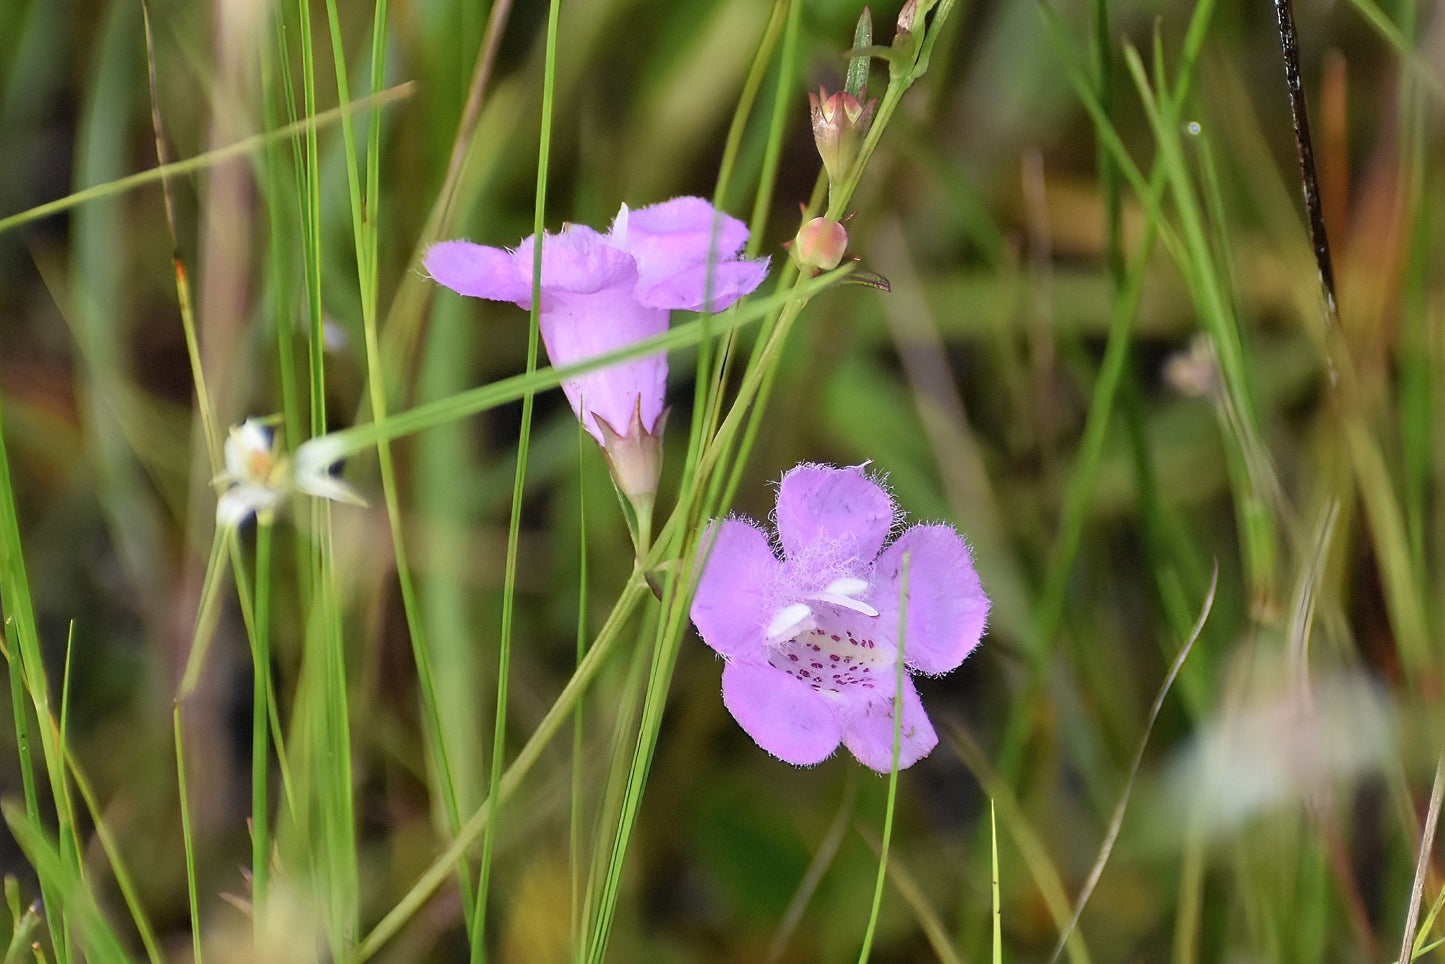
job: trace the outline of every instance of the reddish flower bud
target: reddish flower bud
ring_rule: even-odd
[[[921,43],[921,39],[914,29],[917,19],[917,0],[907,0],[900,12],[897,20],[895,37],[892,43],[893,49],[899,52],[907,66],[911,67],[916,61]],[[896,62],[890,65],[890,73],[902,66]]]
[[[818,94],[809,94],[815,142],[831,182],[835,183],[841,180],[850,168],[871,125],[878,101],[873,99],[864,104],[848,92],[839,92],[829,95],[820,87]]]
[[[800,265],[826,271],[835,268],[841,261],[848,245],[848,234],[840,223],[820,216],[809,221],[802,226],[791,244],[792,255]]]
[[[908,0],[900,10],[896,23],[897,33],[911,33],[917,14],[917,0]]]

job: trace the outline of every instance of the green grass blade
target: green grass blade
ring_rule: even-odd
[[[34,828],[41,827],[38,791],[26,698],[27,685],[31,680],[31,667],[43,666],[34,608],[23,552],[8,453],[3,431],[3,410],[0,410],[0,600],[8,633],[0,626],[0,635],[5,638],[13,717],[27,818]],[[56,915],[46,914],[45,918],[56,953],[61,955],[65,945],[60,921]],[[58,906],[59,897],[55,887],[46,876],[40,875],[39,880],[46,906]]]
[[[1119,834],[1133,787],[1139,773],[1150,736],[1166,698],[1192,650],[1212,611],[1218,580],[1217,569],[1194,627],[1171,666],[1156,695],[1148,716],[1122,792],[1108,824],[1108,828],[1097,857],[1081,890],[1072,916],[1061,934],[1050,959],[1051,964],[1059,959],[1074,931],[1111,855]]]
[[[204,959],[197,879],[195,845],[191,820],[190,801],[184,757],[184,741],[181,715],[182,707],[178,700],[173,709],[173,728],[182,835],[185,854],[187,887],[193,959],[198,964],[203,964]]]
[[[1399,961],[1411,960],[1415,944],[1417,924],[1425,887],[1429,861],[1428,857],[1433,847],[1442,801],[1445,796],[1445,755],[1441,755],[1437,761],[1421,842],[1401,943]]]
[[[229,160],[262,151],[269,143],[294,138],[339,121],[343,115],[372,110],[413,95],[415,83],[405,82],[353,103],[345,108],[333,108],[293,122],[270,133],[255,135],[192,157],[114,179],[80,190],[61,198],[0,218],[0,233],[100,200],[172,178],[177,178],[205,170]]]
[[[517,559],[535,394],[529,390],[523,394],[503,585],[493,746],[488,784],[489,817],[480,865],[471,946],[471,960],[485,960],[484,942],[487,898],[496,838],[497,811],[501,801],[500,789],[503,770],[517,569]],[[551,0],[548,10],[533,228],[537,241],[533,249],[531,310],[528,334],[526,377],[537,371],[542,295],[542,263],[554,96],[556,83],[557,33],[560,14],[559,0]]]
[[[60,853],[57,844],[37,829],[20,809],[6,801],[0,803],[7,824],[17,843],[39,875],[52,881],[59,899],[56,904],[47,907],[47,916],[58,916],[76,929],[80,948],[87,960],[109,964],[125,964],[129,959],[117,937],[98,908],[78,868]]]
[[[504,773],[500,782],[493,790],[502,803],[511,796],[557,732],[571,716],[572,710],[618,643],[620,631],[649,591],[641,569],[633,572],[608,618],[579,667]],[[356,947],[352,958],[359,963],[371,957],[415,915],[449,875],[456,862],[474,845],[486,828],[494,805],[488,799],[464,823],[457,837],[437,856],[403,897]]]
[[[897,799],[898,773],[898,760],[901,746],[902,726],[901,720],[905,679],[908,675],[905,662],[905,639],[908,608],[911,555],[907,551],[902,556],[899,593],[899,623],[897,632],[898,646],[896,660],[892,754],[892,764],[890,768],[882,838],[879,848],[878,867],[870,911],[858,959],[859,964],[866,964],[870,956],[884,889]]]
[[[253,666],[251,836],[252,840],[251,889],[254,947],[264,946],[261,937],[268,896],[271,849],[268,780],[270,763],[271,675],[270,619],[271,599],[271,524],[258,522],[256,530],[256,577],[254,601],[252,660]]]
[[[993,964],[1002,964],[1003,957],[1002,948],[1002,913],[1000,893],[1000,876],[998,859],[996,809],[994,802],[991,798],[989,812],[990,822],[991,883],[992,957]]]

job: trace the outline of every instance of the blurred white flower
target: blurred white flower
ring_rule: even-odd
[[[1191,339],[1188,348],[1174,353],[1166,360],[1163,370],[1163,381],[1177,393],[1186,398],[1203,398],[1214,395],[1218,391],[1220,384],[1219,364],[1211,339],[1207,334],[1199,333]]]
[[[329,467],[346,454],[326,435],[305,442],[297,451],[294,464],[278,449],[275,433],[260,420],[250,417],[240,425],[232,427],[224,447],[225,470],[214,482],[228,485],[217,502],[217,526],[224,528],[237,528],[254,514],[261,523],[270,523],[280,505],[294,492],[364,506],[364,500],[347,484],[330,474]]]
[[[1254,681],[1239,701],[1212,720],[1203,723],[1165,772],[1164,799],[1153,811],[1175,815],[1171,822],[1175,834],[1191,827],[1209,839],[1228,836],[1256,817],[1306,802],[1334,788],[1351,785],[1378,772],[1398,752],[1390,703],[1378,686],[1362,676],[1339,671],[1315,671],[1307,692],[1288,685],[1283,674],[1257,668]]]

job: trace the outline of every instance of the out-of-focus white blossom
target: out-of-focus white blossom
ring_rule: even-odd
[[[269,523],[280,506],[295,492],[363,506],[364,501],[355,490],[329,472],[330,468],[343,454],[326,435],[305,442],[297,451],[294,462],[279,450],[275,433],[259,419],[250,418],[231,429],[224,446],[225,471],[214,480],[227,486],[217,502],[217,526],[224,528],[237,528],[253,515],[262,523]]]

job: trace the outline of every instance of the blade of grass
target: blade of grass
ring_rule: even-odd
[[[686,606],[678,601],[690,597],[691,557],[678,552],[678,543],[685,542],[685,534],[674,535],[669,555],[682,561],[677,568],[663,571],[661,617],[658,621],[650,649],[651,659],[638,736],[629,768],[621,809],[604,876],[586,959],[591,964],[602,964],[606,959],[621,888],[622,870],[637,821],[654,754],[686,616]]]
[[[63,734],[61,744],[65,754],[65,761],[68,773],[85,806],[101,848],[107,859],[117,886],[130,913],[138,935],[150,961],[159,963],[162,958],[153,928],[141,902],[132,877],[122,857],[118,843],[111,832],[92,785],[80,766]],[[63,722],[66,715],[62,709],[62,735],[66,729]],[[90,887],[82,877],[82,884]]]
[[[107,964],[125,964],[129,959],[120,942],[97,906],[78,867],[61,853],[59,847],[34,825],[22,811],[9,801],[2,801],[0,808],[15,840],[40,877],[52,880],[59,898],[56,904],[47,907],[46,916],[56,915],[76,930],[80,950],[87,960]],[[57,957],[63,953],[57,948]]]
[[[425,248],[446,234],[454,220],[459,191],[467,169],[466,162],[477,130],[501,39],[512,8],[512,0],[493,0],[484,37],[478,52],[461,117],[451,144],[449,160],[443,181],[408,261],[409,266],[419,264]],[[418,272],[410,271],[402,276],[382,327],[381,357],[384,371],[402,372],[411,370],[411,362],[433,287]]]
[[[221,440],[215,424],[215,411],[212,405],[201,359],[188,274],[181,257],[169,177],[163,176],[161,180],[165,217],[170,236],[178,302],[199,415],[212,476],[218,475],[221,467]],[[152,30],[148,3],[141,2],[143,20],[152,126],[158,170],[164,170],[167,165],[164,130],[160,112]]]
[[[620,630],[649,591],[641,568],[637,568],[630,576],[612,611],[577,670],[492,790],[504,801],[510,797],[551,739],[571,715],[572,710],[618,642]],[[403,897],[356,946],[351,956],[359,964],[374,955],[424,904],[452,871],[457,860],[467,853],[487,826],[494,805],[488,799],[464,823],[457,837],[437,856]]]
[[[1433,928],[1442,910],[1445,910],[1445,888],[1442,888],[1433,902],[1429,912],[1426,916],[1418,931],[1410,960],[1417,959],[1430,950],[1445,943],[1445,939],[1438,940],[1426,946],[1425,942]]]
[[[584,804],[584,699],[579,697],[574,709],[573,734],[571,762],[572,774],[568,840],[571,913],[570,946],[576,956],[581,954],[586,899],[582,861],[583,812]],[[578,593],[574,672],[585,657],[588,638],[589,585],[588,568],[588,533],[586,503],[585,457],[588,434],[579,419],[577,426],[578,482],[577,500],[578,552]]]
[[[1411,960],[1415,941],[1417,924],[1437,828],[1442,801],[1445,796],[1445,753],[1437,758],[1436,768],[1416,865],[1398,961]]]
[[[1267,452],[1261,440],[1253,381],[1246,359],[1241,331],[1205,227],[1205,223],[1183,155],[1177,101],[1156,95],[1136,50],[1126,45],[1123,53],[1154,133],[1164,171],[1181,223],[1188,257],[1180,266],[1204,327],[1212,339],[1218,357],[1223,388],[1219,395],[1224,406],[1231,463],[1238,463],[1235,489],[1252,604],[1257,613],[1267,614],[1276,606],[1279,559],[1278,535],[1271,507],[1278,502],[1279,487]]]
[[[352,731],[346,663],[346,649],[337,594],[330,502],[315,499],[312,514],[317,523],[317,601],[325,662],[323,707],[325,715],[321,781],[321,802],[329,920],[338,959],[356,942],[360,913],[360,893],[352,754]]]
[[[620,694],[607,702],[617,707],[613,725],[612,749],[608,759],[606,783],[594,823],[596,830],[586,885],[586,902],[579,931],[582,942],[576,947],[575,960],[584,960],[587,952],[586,942],[601,903],[604,884],[610,866],[608,858],[615,844],[615,830],[620,826],[630,760],[635,751],[639,720],[643,705],[643,686],[651,655],[648,643],[656,637],[657,629],[655,613],[649,612],[642,621],[632,646],[632,656]]]
[[[990,798],[990,831],[991,855],[992,957],[993,964],[1002,964],[1002,916],[1000,892],[1000,877],[997,842],[996,810],[994,801]]]
[[[427,751],[434,764],[448,831],[454,834],[460,826],[460,805],[456,780],[445,738],[429,641],[406,546],[396,473],[389,441],[381,440],[376,447],[394,561],[419,683]],[[366,179],[363,187],[357,167],[355,138],[349,116],[343,114],[342,123],[366,355],[368,402],[376,420],[385,420],[388,409],[388,391],[378,330],[380,181],[380,125],[374,117],[368,128]],[[385,0],[377,0],[373,15],[370,86],[375,92],[384,84],[387,8]],[[339,98],[344,105],[351,100],[335,0],[328,0],[327,9]],[[471,906],[474,900],[469,871],[464,861],[457,866],[463,906]],[[466,914],[469,933],[474,927],[474,915]]]
[[[173,728],[182,836],[185,855],[188,900],[193,959],[196,964],[203,964],[204,960],[197,878],[194,836],[191,821],[189,795],[184,758],[184,737],[181,717],[182,705],[178,698],[173,707]]]
[[[64,197],[0,218],[0,233],[71,209],[98,200],[107,198],[172,177],[177,177],[203,170],[231,159],[260,151],[270,142],[289,139],[338,121],[343,114],[372,110],[410,96],[416,91],[414,82],[405,82],[353,103],[347,108],[333,108],[287,125],[273,132],[251,136],[224,147],[205,152],[196,156],[121,177],[77,191]]]
[[[857,807],[858,781],[855,770],[850,769],[844,794],[833,819],[814,852],[813,856],[776,928],[769,945],[768,962],[783,961],[790,940],[826,873],[836,857]]]
[[[777,0],[741,92],[724,147],[712,203],[716,210],[723,210],[751,110],[780,39],[785,33],[783,61],[789,60],[795,43],[798,16],[792,12],[798,6],[787,0]],[[713,432],[720,412],[722,389],[727,383],[737,348],[737,329],[728,330],[714,362],[714,343],[710,327],[704,327],[699,344],[691,422],[680,490],[685,492],[691,489],[700,447]],[[774,100],[769,142],[765,149],[764,171],[769,170],[768,158],[773,154],[773,137],[779,137],[787,96],[783,76],[787,69],[785,64],[779,64],[779,88]],[[755,203],[754,217],[749,226],[749,240],[744,257],[756,258],[762,242],[760,216]],[[709,325],[710,314],[704,314],[702,323]]]
[[[37,830],[42,826],[29,719],[26,694],[32,666],[43,666],[35,614],[23,552],[8,453],[3,431],[3,410],[0,410],[0,602],[3,606],[4,621],[0,625],[0,637],[4,637],[6,625],[10,627],[5,653],[9,671],[12,709],[27,821]],[[57,915],[45,914],[45,919],[55,953],[63,957],[65,947],[62,922]],[[45,875],[38,875],[39,883],[46,906],[59,907],[59,896],[55,885]]]
[[[1410,562],[1409,541],[1391,473],[1375,436],[1366,424],[1362,413],[1352,412],[1345,416],[1344,433],[1358,493],[1368,519],[1370,535],[1378,561],[1390,623],[1396,635],[1396,645],[1409,679],[1417,682],[1428,677],[1434,664],[1433,649],[1420,587],[1416,584]]]
[[[1108,824],[1108,828],[1098,854],[1081,890],[1072,916],[1062,932],[1050,958],[1051,964],[1060,958],[1071,935],[1074,931],[1111,855],[1120,830],[1132,790],[1142,764],[1148,741],[1168,693],[1192,650],[1212,610],[1218,583],[1217,565],[1210,586],[1194,628],[1177,655],[1158,691],[1147,718],[1143,732],[1118,802]]]
[[[283,22],[278,10],[274,20],[275,44],[259,44],[260,77],[264,142],[259,176],[269,234],[266,245],[269,264],[269,286],[273,297],[272,320],[276,342],[277,379],[284,423],[284,437],[294,443],[304,437],[295,361],[293,303],[292,240],[285,228],[296,214],[287,207],[281,152],[282,135],[277,109],[278,97],[291,106],[289,67],[285,54]],[[282,78],[281,89],[276,88],[278,60]]]
[[[878,851],[878,866],[870,911],[858,959],[859,964],[866,964],[870,956],[887,873],[894,815],[896,810],[899,754],[901,749],[904,682],[908,674],[905,661],[906,624],[910,597],[909,592],[911,553],[904,551],[901,562],[899,592],[899,621],[897,631],[897,646],[893,716],[892,756],[889,776],[882,837]]]
[[[259,521],[256,530],[256,581],[254,601],[252,660],[253,665],[251,838],[252,842],[251,891],[254,947],[264,947],[262,937],[269,886],[270,843],[268,778],[270,761],[269,732],[271,710],[270,701],[270,653],[271,524]]]
[[[523,395],[503,585],[492,754],[488,785],[489,816],[483,838],[483,851],[479,871],[471,946],[471,960],[485,960],[484,940],[487,901],[495,844],[505,744],[518,553],[535,393],[526,390]],[[547,19],[533,233],[538,240],[533,249],[531,304],[525,376],[536,373],[539,348],[544,235],[557,55],[557,32],[560,13],[559,0],[550,0]]]
[[[671,327],[668,331],[633,344],[568,366],[539,368],[531,374],[519,374],[390,415],[383,421],[355,426],[330,433],[326,438],[337,459],[363,451],[383,440],[395,440],[429,428],[450,423],[520,399],[529,391],[534,393],[558,386],[565,380],[638,356],[697,344],[705,327],[700,318]],[[849,274],[851,269],[845,266],[800,285],[797,290],[750,302],[715,318],[713,322],[719,332],[754,322],[770,311],[791,300],[808,298]]]
[[[949,731],[949,744],[976,778],[984,791],[1003,814],[1005,829],[1013,840],[1056,927],[1063,933],[1070,915],[1070,902],[1058,871],[1049,855],[1048,849],[1030,823],[1011,787],[991,764],[987,755],[970,732],[955,725]],[[1073,964],[1087,964],[1091,959],[1081,933],[1076,930],[1067,938],[1066,949]]]
[[[912,913],[936,959],[942,964],[962,964],[962,959],[953,946],[951,938],[937,912],[929,902],[925,886],[902,864],[895,860],[889,866],[887,876]],[[881,843],[868,831],[861,827],[857,830],[874,853],[881,853]]]

